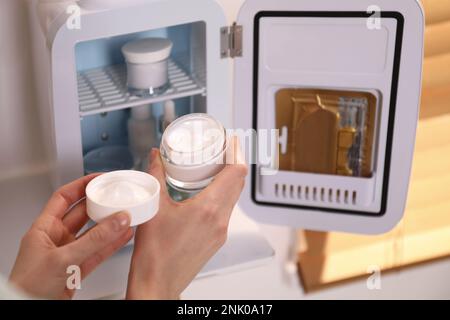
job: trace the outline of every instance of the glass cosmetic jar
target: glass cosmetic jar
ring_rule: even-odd
[[[163,38],[146,38],[133,41],[126,44],[122,47],[122,52],[125,58],[127,65],[127,83],[130,93],[137,96],[150,96],[160,94],[167,90],[169,86],[168,75],[168,61],[173,45],[171,40]]]
[[[224,167],[226,163],[227,138],[225,129],[222,124],[207,114],[190,114],[179,118],[170,124],[164,132],[161,144],[161,157],[166,170],[166,179],[169,186],[180,193],[174,200],[182,200],[190,197],[205,188]]]

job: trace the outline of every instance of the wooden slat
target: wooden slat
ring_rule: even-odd
[[[427,24],[433,24],[442,22],[450,19],[450,0],[421,0],[425,11]]]
[[[438,229],[430,230],[421,234],[413,234],[406,239],[392,237],[386,241],[375,241],[365,247],[363,252],[357,247],[350,248],[337,254],[326,255],[328,256],[303,254],[300,256],[299,265],[300,274],[306,291],[317,290],[322,286],[360,276],[368,276],[368,266],[375,266],[380,267],[383,271],[389,269],[434,259],[448,255],[450,251],[450,224],[442,224],[442,228]],[[450,212],[450,204],[446,205],[437,205],[432,209],[444,212]],[[352,239],[353,243],[360,240]]]
[[[425,56],[427,57],[449,53],[450,53],[450,20],[442,23],[436,24],[431,25],[426,27],[425,32]]]
[[[420,117],[423,120],[440,116],[450,114],[450,83],[449,85],[426,88],[422,91],[422,97]],[[434,140],[440,138],[435,136],[434,138],[427,141],[428,145],[431,145]],[[418,135],[418,139],[422,139],[422,135]]]
[[[423,79],[423,85],[425,88],[432,87],[448,85],[450,84],[450,53],[446,53],[448,54],[439,55],[426,58],[424,62]]]

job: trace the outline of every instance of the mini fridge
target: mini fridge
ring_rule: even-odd
[[[402,219],[407,196],[419,108],[423,52],[424,15],[419,1],[411,0],[246,0],[232,24],[228,24],[224,9],[214,0],[43,1],[32,1],[33,55],[37,72],[41,118],[54,186],[59,186],[85,174],[85,156],[94,150],[107,146],[128,147],[127,122],[134,107],[149,105],[155,119],[159,119],[168,100],[174,103],[176,116],[200,112],[210,114],[229,128],[257,134],[244,134],[241,138],[251,145],[251,150],[258,150],[258,132],[262,130],[276,130],[280,135],[271,146],[280,154],[267,163],[261,163],[250,157],[250,171],[239,204],[245,213],[256,221],[315,230],[376,234],[388,231]],[[162,94],[140,98],[127,92],[126,67],[120,48],[127,42],[147,37],[167,37],[174,43],[169,65],[170,87]]]

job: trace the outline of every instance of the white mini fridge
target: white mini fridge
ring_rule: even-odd
[[[150,104],[155,118],[160,117],[165,101],[174,101],[177,116],[195,112],[205,112],[220,120],[225,127],[258,132],[263,129],[278,130],[280,136],[273,144],[280,155],[268,163],[252,162],[246,185],[239,203],[244,212],[256,221],[315,230],[376,234],[388,231],[398,223],[403,215],[407,196],[419,108],[423,51],[424,16],[420,3],[414,0],[246,0],[232,25],[228,25],[223,8],[213,0],[43,1],[32,1],[35,62],[38,76],[39,100],[49,162],[55,187],[86,174],[83,158],[91,151],[104,146],[127,146],[127,122],[132,108]],[[126,69],[120,48],[129,41],[153,36],[169,38],[174,45],[169,64],[170,87],[163,94],[147,97],[129,95],[126,85]],[[253,135],[245,135],[254,150],[258,150],[258,139]],[[233,79],[230,71],[230,65],[234,66]]]

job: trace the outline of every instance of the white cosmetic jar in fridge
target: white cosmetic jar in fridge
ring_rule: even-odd
[[[179,118],[170,124],[164,132],[161,144],[161,155],[164,166],[166,170],[166,178],[169,185],[178,191],[195,193],[207,186],[213,179],[224,167],[226,163],[227,138],[225,129],[222,124],[207,114],[190,114]]]
[[[171,53],[173,45],[171,40],[163,38],[146,38],[129,42],[122,47],[122,52],[125,58],[127,66],[127,84],[131,94],[139,96],[150,96],[162,93],[169,87],[168,70],[168,59]]]
[[[129,213],[131,217],[131,226],[136,226],[145,223],[154,217],[157,213],[159,209],[160,185],[157,179],[147,173],[129,170],[123,171],[114,171],[99,176],[93,179],[86,187],[86,197],[87,213],[90,218],[96,222],[98,222],[118,212],[125,211]]]

